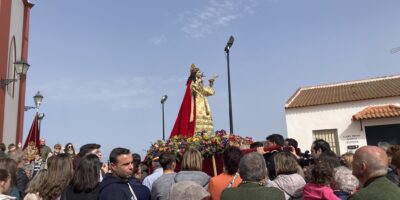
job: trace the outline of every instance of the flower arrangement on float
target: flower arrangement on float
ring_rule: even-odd
[[[227,134],[225,130],[220,130],[211,135],[204,133],[196,133],[193,137],[189,137],[175,136],[165,141],[161,140],[157,140],[156,142],[152,143],[150,147],[147,152],[145,160],[149,165],[153,159],[158,156],[163,152],[168,151],[174,153],[178,161],[181,161],[183,155],[187,149],[192,148],[196,149],[202,154],[203,158],[207,158],[214,155],[218,155],[222,154],[228,146],[236,146],[242,149],[247,149],[253,141],[251,137],[242,137],[238,135],[232,134]]]

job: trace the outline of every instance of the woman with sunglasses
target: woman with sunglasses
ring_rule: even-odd
[[[71,157],[72,160],[75,158],[76,154],[72,143],[68,143],[65,145],[64,152],[64,153]]]

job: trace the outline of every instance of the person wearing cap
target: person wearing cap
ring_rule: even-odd
[[[102,154],[100,150],[101,146],[100,144],[93,143],[89,143],[80,147],[80,151],[79,152],[73,161],[74,167],[75,170],[81,158],[85,156],[85,155],[92,154],[96,155],[99,158],[100,162],[102,158]],[[101,163],[101,166],[100,181],[102,181],[104,176],[108,171],[108,165],[105,163]]]
[[[99,158],[101,161],[102,155],[100,150],[101,146],[100,144],[93,143],[89,143],[80,147],[80,152],[77,154],[81,157],[82,157],[88,154],[96,154]]]
[[[152,174],[146,177],[143,181],[143,185],[144,185],[149,188],[150,192],[152,189],[152,185],[157,179],[163,175],[163,169],[160,164],[159,159],[159,157],[154,157],[152,161],[152,169],[154,170]]]

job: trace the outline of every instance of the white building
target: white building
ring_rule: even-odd
[[[29,27],[30,11],[33,6],[34,5],[27,0],[0,0],[0,83],[0,141],[6,144],[22,142],[22,136],[24,116],[26,81],[26,76],[17,74],[16,65],[13,64],[23,61],[27,63],[28,59]]]
[[[310,149],[312,142],[316,139],[323,139],[330,143],[332,150],[339,155],[356,149],[364,145],[377,145],[378,142],[383,141],[393,144],[400,144],[400,75],[379,78],[339,83],[318,86],[299,88],[286,103],[285,107],[288,138],[293,138],[297,140],[301,149]]]

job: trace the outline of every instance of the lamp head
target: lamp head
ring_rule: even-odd
[[[22,75],[26,75],[28,70],[30,66],[28,63],[23,60],[18,61],[14,62],[15,69],[17,74],[21,76]]]
[[[168,97],[167,95],[163,95],[161,98],[161,103],[164,104]]]
[[[38,119],[41,120],[45,117],[45,114],[43,113],[39,113],[38,115]]]
[[[232,46],[234,41],[234,37],[231,35],[228,41],[224,50],[225,52],[229,52],[229,51]]]
[[[40,92],[39,90],[33,98],[34,98],[34,101],[36,108],[39,108],[43,99],[43,96]]]

